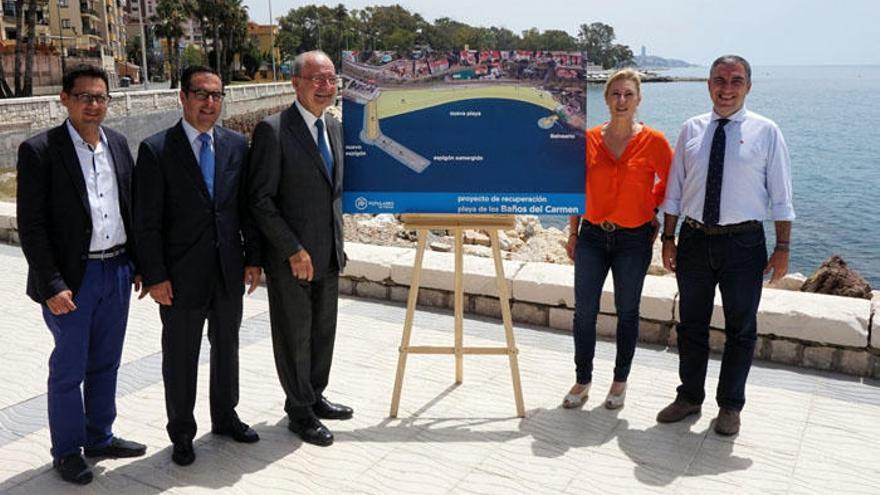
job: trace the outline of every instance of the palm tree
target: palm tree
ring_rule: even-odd
[[[244,46],[247,35],[247,23],[248,19],[247,8],[242,5],[242,0],[194,0],[191,13],[199,22],[204,34],[211,33],[212,45],[214,52],[214,67],[227,83],[231,78],[231,68],[230,64],[233,54],[239,51]]]
[[[38,4],[38,0],[29,0],[26,14],[27,30],[27,46],[25,62],[25,71],[22,92],[22,96],[32,96],[33,92],[33,68],[35,56],[36,44],[36,16]]]
[[[178,41],[183,34],[182,24],[187,20],[188,6],[185,0],[159,0],[156,6],[155,15],[149,19],[154,23],[154,28],[156,35],[165,38],[171,71],[171,89],[177,89],[179,82],[179,65],[180,57],[177,49]]]
[[[21,42],[23,38],[24,6],[24,0],[15,0],[16,34],[16,39],[14,65],[14,84],[15,96],[19,97],[22,96],[22,83],[21,60],[25,46]]]

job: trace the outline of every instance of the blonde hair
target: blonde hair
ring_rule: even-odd
[[[614,72],[607,80],[604,89],[604,96],[607,97],[609,93],[610,87],[613,83],[619,80],[631,80],[635,85],[636,89],[636,93],[640,95],[640,75],[638,71],[630,68],[626,68]]]

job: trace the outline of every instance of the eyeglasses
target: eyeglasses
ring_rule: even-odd
[[[194,95],[197,100],[202,101],[206,101],[210,98],[212,100],[217,102],[222,101],[225,96],[225,92],[210,92],[202,90],[195,90],[193,91],[188,91],[189,93]]]
[[[87,105],[92,103],[96,103],[100,105],[105,105],[109,103],[112,98],[109,94],[92,94],[83,92],[85,93],[81,93],[70,95],[79,102]]]
[[[335,85],[339,79],[335,76],[313,76],[309,77],[301,77],[311,82],[315,85],[325,85],[323,84],[331,85]]]

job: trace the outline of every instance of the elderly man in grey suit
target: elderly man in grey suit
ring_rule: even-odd
[[[324,112],[335,102],[337,77],[333,63],[324,52],[313,51],[298,55],[293,64],[293,85],[296,90],[296,101],[286,110],[268,117],[255,127],[249,165],[249,190],[252,213],[266,240],[265,263],[274,353],[277,371],[286,396],[285,409],[290,421],[289,428],[306,442],[323,446],[332,445],[333,435],[319,419],[349,419],[353,413],[352,408],[332,403],[322,395],[328,383],[336,330],[339,273],[345,265],[341,203],[343,175],[343,143],[340,123]]]

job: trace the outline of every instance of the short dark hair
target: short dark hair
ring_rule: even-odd
[[[210,67],[202,65],[190,65],[184,69],[181,78],[181,90],[185,92],[189,92],[191,88],[191,81],[193,76],[200,73],[207,73],[212,74],[221,79],[221,87],[222,85],[222,78],[217,71]]]
[[[751,67],[748,61],[740,56],[731,54],[719,57],[713,62],[710,68],[710,77],[718,65],[730,65],[741,64],[744,68],[746,73],[747,81],[751,81]]]
[[[77,79],[81,77],[86,77],[99,78],[103,80],[109,93],[109,79],[107,73],[101,68],[96,66],[85,64],[79,64],[65,72],[62,81],[62,91],[69,95],[75,85]]]

